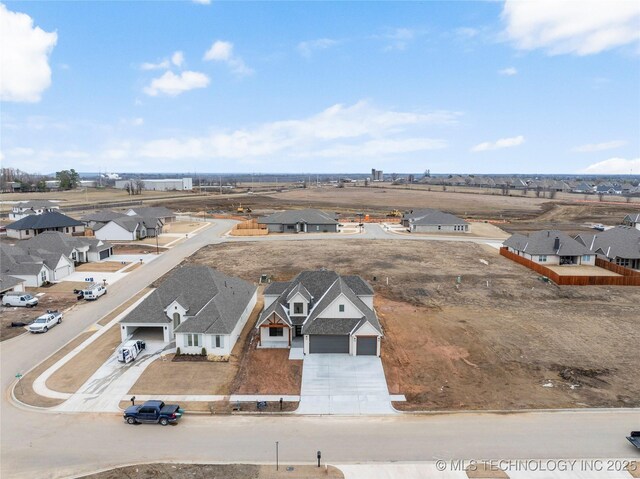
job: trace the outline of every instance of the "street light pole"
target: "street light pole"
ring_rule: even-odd
[[[276,441],[276,471],[280,470],[279,469],[279,443],[280,442]]]
[[[158,236],[158,232],[156,227],[156,232],[155,236],[156,242],[156,254],[159,255],[159,251]]]

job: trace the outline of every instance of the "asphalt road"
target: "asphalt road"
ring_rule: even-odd
[[[109,294],[94,303],[86,303],[69,312],[62,327],[54,328],[45,335],[25,335],[0,343],[0,371],[3,394],[0,415],[0,474],[3,479],[18,477],[58,478],[102,468],[131,463],[161,461],[232,462],[274,462],[275,440],[280,442],[280,459],[284,462],[314,462],[316,451],[321,450],[325,461],[333,463],[412,461],[457,458],[477,459],[544,458],[638,458],[640,454],[623,439],[630,429],[640,429],[640,411],[573,411],[505,414],[470,413],[421,416],[401,415],[390,417],[304,417],[190,416],[174,427],[127,426],[119,415],[50,413],[16,406],[9,400],[9,391],[16,373],[25,373],[103,316],[206,244],[225,241],[220,234],[230,228],[231,223],[217,220],[215,225],[173,248],[156,260],[136,270],[109,289]],[[385,233],[377,225],[366,230],[377,237],[406,238]],[[293,238],[313,238],[301,235]]]

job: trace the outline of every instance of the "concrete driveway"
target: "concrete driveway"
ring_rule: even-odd
[[[350,356],[346,354],[316,354],[304,356],[303,367],[300,405],[296,412],[300,414],[347,415],[384,414],[391,414],[395,412],[392,407],[381,360],[380,358],[371,356]]]

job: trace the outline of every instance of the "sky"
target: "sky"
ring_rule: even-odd
[[[70,168],[86,172],[365,173],[374,168],[389,172],[560,174],[640,174],[640,1],[580,0],[405,2],[239,2],[187,1],[90,2],[0,2],[0,158],[3,166],[44,174]]]

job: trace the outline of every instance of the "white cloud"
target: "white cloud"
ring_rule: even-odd
[[[163,61],[156,63],[146,62],[140,65],[141,70],[147,71],[152,70],[167,69],[171,66],[169,60],[163,60]]]
[[[233,54],[233,43],[225,41],[217,40],[212,45],[204,54],[203,60],[208,61],[214,61],[226,63],[234,74],[241,77],[250,75],[254,73],[254,70],[247,66],[241,58]]]
[[[323,50],[334,46],[340,43],[336,40],[328,38],[321,38],[314,40],[300,42],[297,47],[300,54],[305,57],[310,57],[313,52],[319,50]]]
[[[184,61],[184,55],[182,51],[177,51],[171,56],[171,61],[175,66],[180,67],[181,67]]]
[[[292,158],[378,158],[411,152],[432,150],[447,147],[445,140],[426,138],[428,125],[454,124],[461,114],[455,112],[441,111],[422,113],[392,111],[375,108],[367,102],[362,101],[350,106],[339,104],[332,106],[317,114],[301,120],[288,120],[266,123],[255,128],[213,132],[210,136],[160,139],[144,143],[137,152],[140,157],[177,159],[186,158],[229,159],[246,160],[253,158],[268,158],[274,155]]]
[[[585,153],[602,151],[614,149],[621,147],[627,144],[627,141],[616,140],[607,142],[592,144],[587,144],[576,147],[571,150],[577,152]]]
[[[499,74],[501,75],[508,76],[512,76],[517,75],[518,72],[516,68],[514,67],[508,67],[498,71]]]
[[[384,49],[384,51],[401,50],[405,50],[409,43],[410,43],[418,36],[425,32],[419,32],[413,29],[407,28],[397,28],[377,37],[388,40],[388,44]]]
[[[516,137],[500,139],[496,141],[492,142],[484,142],[477,145],[473,147],[470,151],[474,152],[478,152],[494,150],[518,146],[525,142],[524,136],[521,135]]]
[[[9,11],[4,5],[0,3],[0,64],[2,68],[0,79],[0,99],[4,101],[19,102],[38,102],[42,94],[51,84],[51,69],[49,63],[49,56],[57,41],[57,33],[44,31],[38,27],[34,27],[32,18],[26,14]]]
[[[36,152],[31,148],[20,147],[16,147],[11,149],[6,153],[11,156],[30,156],[34,154]]]
[[[569,54],[586,55],[598,53],[616,47],[637,42],[640,38],[638,23],[640,19],[640,2],[632,0],[593,0],[571,1],[543,0],[528,1],[506,0],[501,16],[506,24],[506,36],[520,49],[528,50],[543,48],[553,55],[560,54]]]
[[[210,83],[209,77],[203,73],[191,71],[185,71],[177,75],[170,71],[166,71],[161,77],[153,79],[149,86],[145,87],[143,91],[150,96],[155,96],[162,94],[172,96],[176,96],[182,93],[193,89],[204,88]]]
[[[590,165],[581,171],[581,173],[592,174],[638,174],[640,171],[640,158],[635,159],[611,158],[606,160]]]
[[[211,4],[211,0],[191,0],[195,3],[203,5],[207,5]]]

